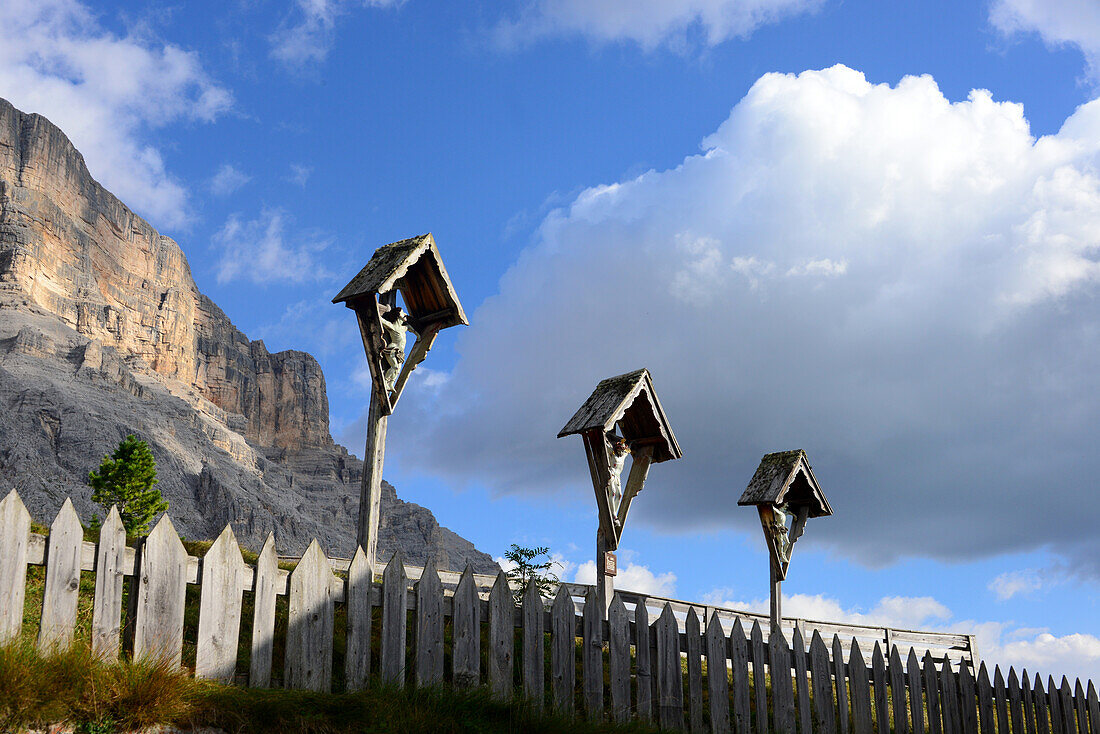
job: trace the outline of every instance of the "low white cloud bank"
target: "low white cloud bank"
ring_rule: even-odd
[[[299,283],[326,279],[332,277],[331,273],[318,263],[317,254],[331,243],[331,239],[316,232],[295,232],[292,237],[287,234],[287,214],[280,209],[263,209],[259,217],[248,220],[237,214],[231,215],[220,230],[213,236],[212,244],[218,252],[217,279],[219,283],[242,280],[258,284],[282,282]],[[285,314],[289,326],[298,321],[307,306],[292,307]]]
[[[677,576],[672,572],[655,573],[646,566],[629,562],[621,563],[614,581],[616,588],[657,596],[675,598]],[[592,585],[596,583],[596,567],[594,561],[590,560],[578,565],[574,579],[576,583]]]
[[[990,19],[993,25],[1007,35],[1036,31],[1049,46],[1074,45],[1084,53],[1091,74],[1095,78],[1100,72],[1100,5],[1092,0],[994,0],[990,9]]]
[[[536,0],[526,5],[518,18],[500,22],[495,30],[497,41],[507,46],[518,45],[549,35],[583,35],[597,42],[631,41],[648,50],[664,44],[680,47],[697,38],[710,47],[735,37],[745,38],[760,26],[777,22],[788,17],[817,10],[824,0],[646,0],[642,2],[623,2],[619,0]]]
[[[190,216],[186,188],[167,171],[162,154],[152,139],[152,131],[179,121],[210,122],[232,105],[231,94],[208,76],[197,54],[137,31],[120,36],[104,29],[90,9],[75,0],[0,0],[0,95],[25,112],[41,113],[66,133],[85,158],[92,176],[159,228],[184,227]]]
[[[1011,665],[1019,674],[1025,667],[1030,675],[1037,673],[1074,678],[1093,679],[1100,677],[1100,639],[1090,634],[1075,633],[1058,637],[1043,629],[1028,628],[1005,622],[977,622],[973,620],[956,620],[950,609],[932,597],[884,597],[868,610],[845,607],[839,599],[822,595],[793,594],[783,598],[784,617],[905,629],[975,634],[979,656],[990,668],[999,664],[1005,670]],[[740,600],[728,589],[716,589],[703,597],[704,604],[767,614],[770,602],[766,599]]]
[[[335,40],[336,25],[340,17],[358,7],[384,7],[400,5],[403,0],[297,0],[293,8],[282,21],[278,29],[269,36],[271,57],[292,68],[299,68],[320,63],[325,60]]]
[[[413,429],[391,427],[391,452],[411,465],[457,483],[478,482],[498,492],[568,492],[586,502],[591,492],[579,439],[555,440],[555,435],[601,378],[647,366],[683,449],[684,459],[653,466],[646,489],[633,506],[632,521],[674,532],[756,524],[755,514],[735,505],[764,452],[805,447],[836,515],[811,521],[805,539],[877,565],[908,555],[958,559],[1044,546],[1072,560],[1071,571],[1100,574],[1100,543],[1091,519],[1100,516],[1100,497],[1080,478],[1100,474],[1100,330],[1100,100],[1081,106],[1056,134],[1034,139],[1021,107],[978,89],[961,101],[948,101],[930,76],[906,77],[895,85],[869,83],[859,71],[838,66],[799,74],[767,74],[758,80],[713,134],[677,167],[591,188],[545,218],[535,238],[459,335],[451,378],[436,395],[410,395],[401,407]]]

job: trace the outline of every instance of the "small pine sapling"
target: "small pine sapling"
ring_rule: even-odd
[[[513,566],[505,572],[511,584],[516,605],[520,604],[529,586],[534,585],[542,597],[550,597],[559,581],[559,577],[550,571],[553,566],[562,564],[550,559],[548,547],[537,547],[533,548],[523,547],[513,543],[504,556]]]
[[[160,491],[153,486],[157,483],[156,463],[148,444],[131,434],[121,441],[118,447],[110,457],[105,456],[98,470],[89,472],[88,482],[93,489],[92,500],[107,509],[112,505],[117,505],[121,519],[128,536],[140,536],[148,533],[151,520],[160,513],[168,510],[168,502],[163,499]],[[99,516],[94,516],[91,525],[96,529],[101,523]]]

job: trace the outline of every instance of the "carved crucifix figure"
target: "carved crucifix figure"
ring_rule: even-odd
[[[626,458],[631,452],[628,442],[612,431],[605,433],[604,437],[608,466],[609,480],[607,488],[609,502],[611,510],[611,514],[615,519],[617,524],[621,523],[617,516],[623,499],[622,478],[622,473],[625,467]]]
[[[405,360],[405,349],[407,341],[407,333],[409,329],[407,316],[399,306],[388,307],[384,304],[380,304],[380,322],[383,332],[383,345],[380,351],[383,361],[384,371],[383,378],[387,392],[393,391]]]
[[[787,504],[774,506],[772,513],[772,520],[769,524],[768,529],[773,538],[779,562],[785,566],[790,560],[791,542],[789,538],[787,524]]]

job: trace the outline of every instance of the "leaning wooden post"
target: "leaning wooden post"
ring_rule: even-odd
[[[379,247],[367,264],[334,299],[333,303],[343,303],[355,312],[372,380],[356,543],[363,548],[369,568],[378,568],[377,540],[381,509],[381,487],[388,420],[412,372],[427,355],[441,329],[468,323],[430,233]],[[406,334],[411,331],[416,341],[406,356]],[[404,304],[405,312],[397,299],[399,294]]]
[[[617,563],[615,555],[631,502],[643,488],[651,464],[680,458],[682,453],[655,392],[651,376],[645,369],[602,380],[587,400],[559,433],[558,438],[575,434],[582,436],[596,498],[599,517],[596,542],[596,584],[597,604],[603,619],[607,618],[608,606],[613,595]],[[624,488],[622,476],[627,455],[631,455],[631,466]]]

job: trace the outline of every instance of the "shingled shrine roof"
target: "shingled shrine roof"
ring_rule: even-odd
[[[346,302],[350,307],[357,300],[400,288],[402,297],[417,330],[428,323],[442,322],[441,328],[468,323],[435,244],[433,236],[430,233],[385,245],[377,249],[365,267],[333,299],[333,303]]]
[[[832,510],[817,481],[804,451],[800,449],[766,454],[759,465],[737,505],[784,504],[810,504],[809,517],[831,516]]]
[[[602,380],[584,403],[558,434],[559,438],[596,429],[611,431],[618,422],[625,438],[630,442],[650,443],[655,447],[652,462],[657,463],[682,457],[682,453],[654,390],[651,376],[645,368],[636,371]]]

